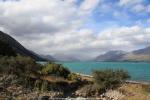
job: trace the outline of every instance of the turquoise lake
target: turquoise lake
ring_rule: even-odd
[[[71,70],[71,71],[85,74],[91,75],[92,71],[92,70],[97,69],[110,69],[108,68],[117,69],[124,69],[128,71],[131,77],[131,80],[140,81],[145,81],[150,82],[150,63],[140,62],[58,62],[62,64],[63,64],[63,65]]]

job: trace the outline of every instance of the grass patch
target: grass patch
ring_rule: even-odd
[[[148,85],[134,84],[127,84],[123,85],[123,86],[119,88],[119,91],[123,93],[125,96],[122,100],[149,100],[150,98],[150,93],[148,88],[146,88],[150,86]]]

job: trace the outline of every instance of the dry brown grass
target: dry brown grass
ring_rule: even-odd
[[[119,92],[120,91],[125,95],[123,99],[121,100],[150,100],[150,92],[146,91],[143,86],[144,85],[138,84],[127,84],[123,85],[123,86],[119,88]]]

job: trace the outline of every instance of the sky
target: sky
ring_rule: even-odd
[[[119,50],[130,51],[148,46],[150,45],[150,0],[0,0],[0,30],[4,31],[13,37],[17,40],[24,46],[29,49],[39,54],[50,55],[57,55],[61,54],[74,56],[83,59],[90,59],[110,50]]]

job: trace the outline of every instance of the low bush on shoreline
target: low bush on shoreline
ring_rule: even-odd
[[[45,65],[44,64],[44,68],[43,66],[41,73],[42,71],[42,74],[47,75],[52,75],[62,77],[67,78],[68,76],[71,72],[66,68],[62,65],[61,64],[49,63]]]
[[[105,70],[94,70],[93,72],[94,84],[99,92],[104,91],[111,89],[112,89],[119,86],[121,83],[125,82],[126,79],[130,78],[129,74],[127,74],[129,73],[123,70],[117,69],[119,70],[107,69]]]
[[[68,79],[72,81],[77,81],[77,82],[81,81],[81,76],[76,74],[77,73],[71,73],[68,75]]]

